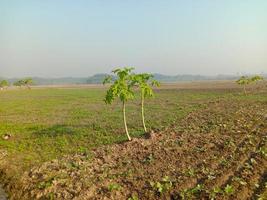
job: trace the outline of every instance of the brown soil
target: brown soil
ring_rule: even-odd
[[[34,168],[29,172],[25,173],[18,184],[11,184],[6,187],[11,195],[10,199],[112,199],[116,200],[125,199],[206,199],[237,199],[256,199],[257,195],[263,192],[267,179],[267,120],[266,116],[267,106],[266,102],[251,104],[244,102],[231,102],[224,100],[219,100],[210,103],[208,108],[190,114],[183,120],[161,132],[152,132],[143,138],[136,138],[129,142],[99,148],[94,150],[94,156],[80,155],[67,156],[61,159],[45,163],[41,166]]]
[[[242,91],[243,87],[236,84],[235,80],[211,80],[209,81],[182,81],[175,83],[162,83],[160,88],[155,88],[158,89],[186,89],[199,90],[206,89],[204,90],[215,89],[220,89],[224,90],[233,89],[237,89],[241,91]],[[96,88],[97,89],[106,88],[109,86],[104,86],[101,84],[65,84],[61,85],[48,85],[32,86],[33,90],[35,88],[41,89],[40,88],[70,88],[88,88],[92,89]],[[262,81],[256,84],[252,84],[247,86],[248,92],[253,88],[254,90],[256,89],[261,90],[262,88],[266,88],[267,84],[267,81]],[[9,87],[9,89],[14,89],[18,87],[16,87]]]

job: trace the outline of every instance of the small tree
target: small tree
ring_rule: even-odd
[[[26,88],[31,89],[31,87],[30,87],[33,83],[33,79],[31,78],[27,78],[18,80],[16,82],[15,81],[13,85],[16,86],[22,87],[23,86],[28,87]]]
[[[144,102],[145,98],[152,97],[154,96],[153,90],[151,86],[159,86],[159,82],[155,80],[151,79],[153,78],[153,75],[152,74],[144,73],[142,74],[138,74],[133,76],[133,84],[138,86],[140,88],[141,102],[141,112],[143,127],[145,132],[147,132],[147,130],[145,122],[144,107]]]
[[[7,80],[3,80],[0,82],[0,86],[1,90],[4,89],[4,88],[9,86],[9,82]]]
[[[259,81],[263,80],[263,77],[258,75],[256,75],[250,78],[247,76],[243,76],[235,82],[238,82],[236,83],[243,86],[243,90],[245,95],[247,95],[246,85],[248,85],[252,83],[257,83]]]
[[[128,140],[132,140],[129,134],[127,126],[126,113],[126,102],[134,97],[134,93],[132,89],[133,87],[131,80],[132,80],[132,73],[131,73],[134,68],[128,68],[126,67],[122,69],[116,69],[112,71],[116,76],[116,80],[113,80],[111,76],[108,76],[104,79],[103,84],[112,83],[110,87],[107,91],[105,98],[105,102],[106,104],[110,104],[118,97],[122,103],[122,108],[124,125],[126,134],[128,138]]]
[[[251,78],[251,82],[253,83],[257,83],[258,81],[262,81],[264,78],[261,76],[257,75],[252,77]]]
[[[22,80],[18,80],[12,84],[15,86],[19,86],[20,87],[24,85],[24,81]]]
[[[250,84],[251,80],[249,77],[245,76],[241,76],[240,79],[237,80],[236,83],[242,86],[243,86],[243,91],[246,96],[247,94],[246,86],[249,84]]]
[[[262,76],[256,75],[251,78],[251,83],[255,83],[256,84],[260,81],[264,80],[264,78]],[[257,90],[257,88],[254,89]]]
[[[29,89],[31,89],[31,87],[30,87],[33,83],[33,79],[31,78],[27,78],[23,80],[24,85]]]

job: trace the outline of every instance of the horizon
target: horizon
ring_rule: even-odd
[[[259,75],[265,77],[267,77],[267,73],[263,73],[256,73],[238,74],[217,74],[213,75],[197,74],[178,74],[170,75],[172,74],[154,73],[150,73],[153,75],[157,75],[169,77],[184,76],[198,76],[210,78],[220,78],[220,76],[228,78],[239,77],[244,76],[248,76]],[[47,79],[62,79],[66,78],[81,79],[89,78],[93,77],[97,75],[113,75],[110,73],[96,73],[96,74],[85,76],[46,76],[16,76],[10,77],[0,76],[0,80],[3,79],[8,79],[8,80],[12,79],[31,78],[36,79],[34,78]]]
[[[74,2],[70,1],[58,2],[50,0],[44,1],[30,0],[26,2],[14,1],[0,1],[0,11],[2,15],[0,19],[0,77],[79,77],[90,76],[101,73],[108,73],[117,66],[135,66],[137,73],[146,72],[164,74],[168,75],[191,74],[206,76],[215,76],[219,74],[267,74],[267,30],[266,19],[267,2],[262,0],[253,1],[218,1],[204,0],[200,2],[191,0],[187,1],[147,1],[139,2],[114,0],[107,2],[93,0],[89,2],[78,0]]]

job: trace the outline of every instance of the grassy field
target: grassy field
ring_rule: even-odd
[[[7,151],[11,166],[18,167],[15,165],[19,162],[19,168],[23,170],[31,165],[53,159],[65,154],[79,152],[88,152],[92,147],[126,140],[123,127],[121,108],[120,102],[116,102],[112,105],[105,105],[104,101],[105,89],[33,89],[31,90],[19,90],[5,91],[0,94],[1,107],[0,108],[0,136],[7,134],[11,134],[11,140],[0,140],[0,149]],[[190,91],[158,90],[156,93],[156,98],[147,100],[146,114],[147,124],[149,128],[156,129],[161,129],[170,125],[184,116],[191,111],[201,107],[203,101],[211,100],[222,96],[219,92],[210,92],[200,91],[192,94]],[[140,114],[139,101],[130,101],[127,109],[127,113],[129,129],[132,135],[136,136],[143,135]]]
[[[64,155],[79,153],[91,155],[91,150],[99,146],[108,144],[119,143],[127,139],[124,133],[120,102],[116,102],[112,105],[105,105],[104,100],[105,88],[39,88],[30,90],[21,89],[2,91],[0,95],[0,157],[1,161],[0,166],[0,170],[6,179],[18,180],[23,173],[33,167],[56,158],[59,159]],[[234,101],[259,102],[267,102],[267,97],[266,92],[252,94],[247,97],[240,95],[239,91],[231,88],[209,89],[202,88],[194,89],[178,89],[165,87],[164,89],[156,90],[155,98],[150,99],[146,101],[146,112],[147,128],[158,131],[162,131],[167,128],[172,126],[177,130],[181,129],[178,123],[191,112],[209,108],[209,102],[221,100]],[[143,135],[140,113],[139,100],[130,101],[127,108],[127,115],[130,134],[136,137]],[[10,134],[12,138],[5,140],[1,137],[6,134]]]

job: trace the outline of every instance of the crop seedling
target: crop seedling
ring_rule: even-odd
[[[223,157],[220,161],[220,163],[221,165],[227,167],[225,166],[229,166],[229,161]]]
[[[267,148],[265,147],[260,147],[259,150],[256,151],[256,153],[258,153],[262,155],[263,157],[267,157]]]
[[[191,199],[192,199],[193,196],[201,192],[202,190],[203,192],[204,186],[201,184],[197,184],[197,186],[192,188],[183,190],[180,194],[180,195],[182,199],[182,200]]]
[[[112,71],[116,76],[116,80],[113,80],[111,76],[108,76],[104,79],[103,84],[112,83],[112,84],[108,90],[105,97],[105,103],[107,104],[111,104],[115,99],[117,97],[121,100],[122,104],[122,108],[124,125],[125,131],[129,141],[131,138],[128,131],[126,117],[126,104],[129,99],[133,99],[134,97],[134,93],[132,89],[133,86],[131,81],[132,79],[132,75],[131,73],[134,68],[128,68],[126,67],[122,69],[116,69]]]
[[[147,130],[145,122],[144,106],[144,102],[145,98],[152,97],[154,96],[154,94],[153,90],[151,86],[159,86],[159,82],[155,80],[152,80],[153,76],[152,74],[144,73],[142,74],[137,74],[133,76],[133,84],[138,86],[140,88],[141,102],[141,112],[143,127],[145,132],[147,132]]]
[[[234,193],[234,189],[233,186],[227,184],[225,188],[224,189],[225,194],[228,196],[232,195]]]
[[[157,182],[150,182],[151,187],[161,195],[162,194],[166,192],[171,189],[171,188],[173,184],[169,177],[167,176],[166,176],[161,180],[163,181]]]
[[[211,200],[215,200],[217,195],[220,194],[224,193],[223,192],[223,191],[220,187],[217,187],[213,188],[214,189],[210,192],[209,193],[209,197]]]
[[[127,199],[129,200],[139,200],[139,198],[135,195],[130,195],[132,196]]]
[[[185,171],[185,175],[189,177],[194,177],[195,175],[195,170],[193,168],[189,168],[189,169]]]
[[[143,161],[145,163],[152,163],[154,160],[153,154],[149,154]]]
[[[116,191],[120,189],[121,187],[119,184],[115,183],[110,183],[108,186],[108,190],[111,192],[115,190]]]
[[[247,185],[247,182],[243,179],[239,177],[234,177],[233,180],[234,181],[238,182],[239,184],[245,186],[243,185]]]

